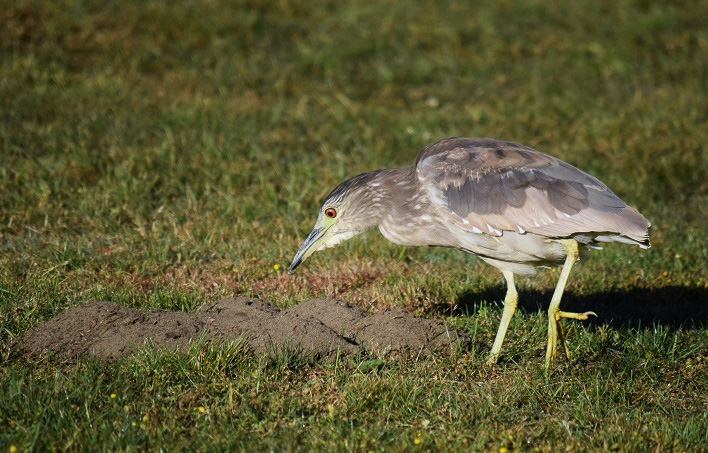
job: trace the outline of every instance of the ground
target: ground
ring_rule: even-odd
[[[614,1],[385,2],[292,1],[110,2],[1,0],[0,9],[0,450],[93,449],[401,450],[405,449],[702,451],[708,431],[706,224],[708,189],[706,182],[708,2]],[[499,321],[504,290],[500,273],[471,256],[453,250],[397,247],[373,232],[312,257],[290,276],[283,270],[313,224],[321,199],[341,180],[364,171],[411,164],[420,148],[445,136],[486,136],[521,142],[565,160],[598,177],[652,222],[650,250],[614,244],[585,256],[573,272],[562,307],[570,311],[596,311],[598,319],[574,324],[568,335],[573,361],[557,360],[548,376],[543,371],[547,307],[558,271],[547,270],[519,282],[521,310],[512,321],[498,366],[483,366]],[[51,357],[26,358],[16,346],[28,332],[82,302],[103,300],[141,311],[161,309],[194,313],[201,305],[232,296],[257,297],[285,309],[312,298],[338,298],[374,314],[398,308],[460,330],[472,341],[455,353],[396,359],[363,354],[340,360],[307,360],[297,354],[262,355],[234,344],[197,342],[177,353],[152,348],[109,363],[93,358],[66,363]]]

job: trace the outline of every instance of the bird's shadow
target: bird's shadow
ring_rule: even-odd
[[[575,295],[572,290],[566,290],[561,303],[561,310],[569,312],[579,312],[594,311],[598,316],[589,318],[590,325],[605,325],[616,327],[651,328],[659,324],[673,329],[699,329],[708,326],[708,289],[700,287],[682,286],[666,286],[658,288],[639,288],[603,291],[582,295]],[[438,305],[433,308],[440,314],[457,316],[474,314],[485,301],[495,301],[501,306],[506,290],[504,286],[496,285],[480,291],[464,291],[453,305]],[[552,296],[552,291],[540,291],[532,289],[519,289],[519,310],[526,313],[546,312]]]

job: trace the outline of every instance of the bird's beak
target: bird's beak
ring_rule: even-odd
[[[288,269],[288,273],[292,273],[293,271],[325,242],[327,238],[327,232],[329,228],[323,227],[315,227],[301,246],[295,255]]]

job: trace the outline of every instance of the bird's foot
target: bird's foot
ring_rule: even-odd
[[[546,371],[549,369],[551,361],[555,357],[557,350],[557,345],[558,339],[562,343],[566,357],[569,361],[571,359],[571,355],[565,339],[565,333],[561,323],[561,319],[564,318],[582,320],[587,320],[591,316],[597,317],[596,313],[590,311],[583,313],[564,312],[559,310],[549,317],[549,324],[548,343],[545,364]]]

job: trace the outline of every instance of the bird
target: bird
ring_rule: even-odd
[[[560,304],[571,270],[581,251],[614,242],[650,248],[649,221],[634,208],[629,206],[598,179],[557,158],[520,144],[489,138],[471,138],[449,137],[431,144],[421,150],[412,166],[366,172],[340,183],[324,200],[313,229],[297,251],[288,269],[290,274],[314,252],[332,247],[369,229],[377,228],[386,239],[398,245],[449,247],[473,254],[501,271],[506,283],[506,292],[500,324],[486,363],[497,363],[507,330],[518,304],[515,276],[534,276],[538,268],[563,266],[548,308],[548,332],[545,363],[547,372],[556,354],[559,340],[569,360],[570,354],[561,322],[562,318],[585,320],[595,312],[576,313],[561,311]]]

